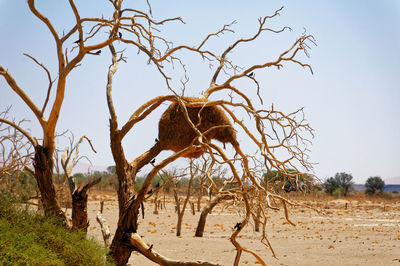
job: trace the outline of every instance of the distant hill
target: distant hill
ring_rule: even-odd
[[[73,173],[87,173],[88,171],[92,172],[97,171],[107,171],[107,167],[103,166],[101,166],[91,165],[87,163],[83,163],[79,162],[73,169]]]
[[[387,192],[396,191],[400,192],[400,185],[396,184],[385,184],[385,188],[384,191]],[[363,191],[365,190],[365,186],[362,184],[355,184],[351,187],[355,190],[358,191]]]
[[[396,185],[400,185],[400,176],[397,177],[387,178],[384,179],[386,185],[387,184]]]

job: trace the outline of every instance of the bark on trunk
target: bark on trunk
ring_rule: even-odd
[[[47,148],[40,145],[36,145],[35,150],[34,163],[35,175],[34,173],[41,195],[41,201],[45,214],[50,216],[59,218],[64,225],[68,226],[69,222],[61,208],[56,196],[55,186],[53,180],[53,155],[51,151]]]
[[[260,221],[261,211],[259,207],[258,207],[256,212],[256,216],[255,214],[252,214],[254,222],[255,232],[259,232],[260,230]]]
[[[203,237],[207,216],[216,205],[223,200],[226,200],[232,198],[230,195],[218,195],[210,201],[207,205],[203,207],[199,220],[198,225],[196,229],[195,236],[198,237]]]
[[[185,200],[182,207],[182,211],[180,208],[180,204],[176,189],[174,189],[174,196],[176,201],[177,207],[178,216],[177,227],[176,236],[181,236],[181,229],[183,217],[186,209],[187,204],[189,201],[191,191],[191,187],[194,175],[191,172],[191,176],[189,182]]]
[[[154,201],[154,209],[153,214],[158,214],[159,201],[158,200],[158,190],[155,194]]]
[[[132,246],[127,241],[129,233],[136,232],[137,226],[138,211],[133,213],[130,207],[133,201],[134,191],[134,169],[130,166],[125,157],[118,131],[118,126],[115,120],[110,119],[110,135],[111,149],[114,159],[116,167],[116,172],[119,182],[118,194],[119,208],[119,217],[118,226],[114,237],[110,247],[110,255],[114,260],[117,265],[126,265],[133,250]]]
[[[72,194],[72,228],[82,230],[86,232],[89,225],[87,210],[88,194],[87,195],[88,189],[97,184],[101,181],[101,177],[87,184],[82,188],[75,190]]]
[[[178,217],[177,223],[176,236],[180,236],[181,234],[181,228],[183,216],[181,215],[181,211],[179,197],[178,197],[176,189],[174,189],[174,196],[176,204],[176,209]]]
[[[116,265],[126,265],[131,255],[131,252],[136,249],[129,243],[130,235],[137,232],[139,211],[139,208],[132,208],[132,207],[137,199],[135,194],[134,187],[135,177],[138,170],[142,167],[150,162],[155,156],[159,154],[161,150],[160,145],[157,144],[147,152],[141,155],[136,161],[136,163],[129,163],[125,157],[116,121],[110,120],[110,132],[111,148],[116,166],[116,172],[119,182],[118,194],[119,208],[119,217],[118,226],[110,248],[110,255],[115,261]]]
[[[85,192],[84,196],[79,193],[74,193],[72,196],[72,224],[74,229],[79,229],[85,231],[83,232],[87,232],[88,224],[89,226],[87,211],[87,204],[88,196]]]
[[[131,253],[134,249],[132,247],[129,243],[130,233],[137,233],[137,223],[139,211],[134,211],[130,208],[134,200],[133,195],[134,197],[134,187],[132,175],[132,169],[128,164],[121,161],[122,157],[117,160],[115,160],[117,168],[117,173],[119,176],[119,186],[118,193],[119,205],[120,209],[119,214],[118,228],[117,229],[110,248],[110,255],[115,261],[116,265],[126,265],[131,255]],[[123,169],[118,169],[120,164],[124,165]]]
[[[197,211],[200,211],[201,206],[201,202],[203,195],[203,191],[202,184],[203,186],[202,182],[200,183],[199,192],[197,204]]]

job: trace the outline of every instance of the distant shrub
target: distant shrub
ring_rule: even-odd
[[[311,190],[315,188],[315,181],[313,176],[306,174],[301,173],[293,169],[287,169],[287,175],[285,175],[280,172],[276,170],[273,170],[263,174],[263,180],[260,185],[265,186],[265,182],[269,184],[268,185],[273,187],[275,191],[279,191],[283,190],[286,192],[296,191],[307,192],[313,191]]]
[[[339,185],[335,178],[331,177],[330,176],[323,184],[323,185],[325,192],[331,195],[332,195],[335,190],[336,189],[340,186]]]
[[[353,178],[351,174],[348,174],[344,172],[340,172],[342,173],[336,173],[334,177],[331,177],[326,180],[323,184],[323,186],[326,192],[332,196],[335,191],[335,196],[338,196],[340,193],[340,196],[347,196],[347,195],[351,188],[354,183],[352,180]]]
[[[81,232],[73,232],[61,227],[47,217],[42,216],[29,210],[27,206],[10,199],[10,195],[0,194],[0,265],[113,265],[106,261],[106,250],[93,240],[87,240],[85,234]]]
[[[382,179],[382,178],[378,176],[373,176],[375,177],[369,177],[366,182],[365,185],[366,188],[365,193],[369,195],[373,195],[378,193],[382,193],[383,192],[385,187],[385,183]]]

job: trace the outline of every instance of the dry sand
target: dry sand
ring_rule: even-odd
[[[297,226],[292,226],[287,223],[282,212],[270,211],[270,222],[266,229],[270,240],[277,255],[277,259],[273,258],[271,253],[260,241],[260,233],[255,232],[250,224],[243,232],[239,240],[242,245],[255,251],[270,265],[400,265],[400,202],[383,203],[366,201],[326,200],[320,200],[311,202],[326,213],[322,215],[308,208],[290,209],[290,218]],[[209,214],[203,238],[195,238],[194,234],[199,216],[198,211],[194,217],[188,206],[183,221],[181,238],[176,236],[176,229],[177,215],[174,211],[174,206],[172,199],[168,199],[166,209],[160,210],[158,215],[153,214],[154,206],[150,201],[145,205],[146,212],[145,219],[139,219],[139,233],[148,244],[152,244],[157,252],[172,259],[189,260],[200,260],[214,262],[224,265],[232,265],[236,252],[229,239],[234,226],[240,219],[231,207],[217,206],[211,215]],[[95,219],[101,199],[106,199],[103,216],[110,223],[111,233],[115,232],[118,216],[117,197],[94,192],[89,203],[88,211],[90,219],[89,235],[102,242],[101,232]],[[156,265],[141,255],[134,252],[129,260],[130,265]],[[240,265],[254,265],[256,261],[251,255],[243,254]]]

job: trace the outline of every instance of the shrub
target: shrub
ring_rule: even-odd
[[[382,178],[378,176],[373,176],[375,177],[369,177],[366,182],[365,185],[366,188],[365,193],[369,195],[373,195],[377,193],[381,193],[383,192],[385,187],[385,183],[382,179]]]
[[[326,180],[323,185],[325,191],[331,195],[333,195],[334,191],[341,188],[340,192],[336,192],[336,195],[340,194],[346,197],[351,188],[354,183],[352,181],[353,178],[351,174],[348,174],[344,172],[340,172],[342,173],[336,173],[334,177],[331,177]]]
[[[72,232],[58,225],[56,221],[40,215],[29,210],[27,206],[10,199],[10,195],[0,194],[0,265],[112,265],[105,260],[106,250],[93,240],[87,240],[85,233],[74,231]]]
[[[323,184],[323,186],[325,190],[325,192],[331,195],[332,195],[335,190],[336,189],[340,186],[339,185],[337,181],[334,177],[329,177]]]

